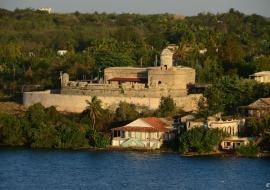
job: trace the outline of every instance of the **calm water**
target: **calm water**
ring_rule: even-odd
[[[213,158],[209,157],[205,158],[187,158],[174,154],[142,153],[138,152],[103,152],[81,151],[73,151],[16,149],[12,149],[0,148],[0,190],[15,190],[19,189],[32,190],[42,189],[46,190],[61,189],[113,189],[117,190],[122,189],[197,189],[227,189],[251,189],[253,190],[266,189],[266,183],[270,181],[270,159],[254,158]]]

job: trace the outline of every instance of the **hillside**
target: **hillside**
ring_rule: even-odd
[[[11,94],[20,90],[22,85],[29,84],[40,85],[44,88],[57,88],[59,83],[58,79],[59,71],[68,72],[73,79],[90,78],[97,77],[103,68],[111,66],[138,66],[142,60],[143,66],[149,66],[154,64],[155,56],[159,56],[161,50],[166,44],[175,43],[180,47],[175,57],[175,64],[187,65],[196,69],[198,83],[211,83],[221,76],[232,75],[246,77],[255,71],[270,70],[269,62],[270,46],[270,23],[268,19],[258,15],[245,15],[233,9],[226,13],[216,15],[209,13],[179,19],[177,16],[168,14],[149,15],[127,14],[110,14],[102,13],[84,14],[77,12],[70,14],[49,14],[28,9],[11,11],[0,9],[0,92]],[[63,56],[56,55],[58,50],[68,50],[67,55]],[[198,50],[208,50],[202,53]]]

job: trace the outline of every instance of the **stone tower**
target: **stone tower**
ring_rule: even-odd
[[[165,68],[166,71],[167,69],[172,67],[173,65],[173,56],[174,52],[168,48],[167,48],[163,49],[163,50],[161,54],[160,60],[161,62],[160,67]]]
[[[62,87],[67,86],[67,85],[69,82],[69,75],[66,73],[64,73],[60,72],[60,76],[61,84]]]

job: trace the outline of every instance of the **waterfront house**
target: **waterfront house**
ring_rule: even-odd
[[[233,119],[229,120],[208,120],[207,124],[208,128],[215,128],[223,130],[226,133],[231,136],[238,136],[238,135],[240,131],[244,126],[245,122],[245,119]]]
[[[270,98],[261,98],[252,103],[247,106],[241,106],[240,109],[244,115],[248,116],[249,117],[253,117],[260,118],[270,114]]]
[[[170,141],[174,139],[176,135],[177,129],[174,128],[171,122],[163,118],[150,117],[146,118],[140,118],[124,126],[115,128],[112,129],[112,146],[117,147],[130,147],[150,149],[159,149],[165,141]]]
[[[231,136],[237,136],[244,126],[245,122],[245,119],[234,119],[226,120],[218,119],[215,117],[208,117],[207,120],[200,118],[202,119],[191,119],[193,118],[187,119],[185,120],[186,124],[186,129],[189,130],[196,127],[201,127],[203,126],[209,128],[216,129],[216,128],[221,130]]]
[[[244,146],[249,144],[249,139],[246,137],[242,137],[232,136],[234,137],[229,137],[224,139],[221,143],[221,148],[224,150],[231,150],[236,148],[240,146]]]
[[[245,123],[245,119],[237,119],[223,120],[219,118],[215,117],[208,117],[207,120],[201,119],[195,119],[191,117],[184,117],[183,119],[186,123],[186,129],[189,130],[196,127],[206,127],[210,129],[219,129],[227,133],[228,137],[223,140],[220,145],[223,150],[227,150],[234,149],[239,146],[243,145],[247,145],[249,142],[248,138],[244,137],[238,137],[239,134],[241,130],[243,130]]]
[[[213,129],[215,128],[219,129],[223,131],[230,136],[226,138],[220,143],[222,150],[231,150],[243,145],[247,145],[249,142],[248,138],[246,137],[240,137],[238,136],[240,132],[244,127],[245,123],[245,119],[240,119],[222,120],[215,120],[211,119],[213,120],[208,120],[207,125],[208,127]]]

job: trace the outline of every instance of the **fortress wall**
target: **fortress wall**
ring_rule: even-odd
[[[102,96],[106,97],[110,96],[121,97],[142,97],[140,98],[148,97],[159,98],[162,96],[169,96],[169,95],[173,97],[182,97],[187,95],[187,91],[186,89],[182,90],[168,90],[166,85],[163,85],[158,87],[149,89],[147,88],[142,88],[138,89],[132,88],[127,88],[119,89],[121,88],[113,89],[101,89],[103,88],[97,89],[88,89],[72,88],[68,88],[66,87],[61,89],[61,94],[70,95],[76,95],[91,96],[95,95],[96,96]]]
[[[75,112],[79,113],[83,111],[87,105],[85,100],[91,100],[91,96],[74,95],[52,94],[48,91],[44,91],[40,92],[25,92],[23,95],[23,104],[28,107],[36,103],[40,103],[44,106],[47,107],[51,106],[55,106],[58,111]],[[151,109],[157,109],[160,102],[160,98],[150,98],[146,97],[142,98],[138,97],[118,97],[106,96],[108,97],[101,96],[97,96],[102,102],[103,108],[108,108],[114,111],[118,106],[118,104],[122,101],[135,104],[141,106],[145,106]],[[186,111],[192,111],[197,109],[198,102],[202,95],[200,94],[189,95],[184,97],[180,97],[174,98],[177,105]]]

